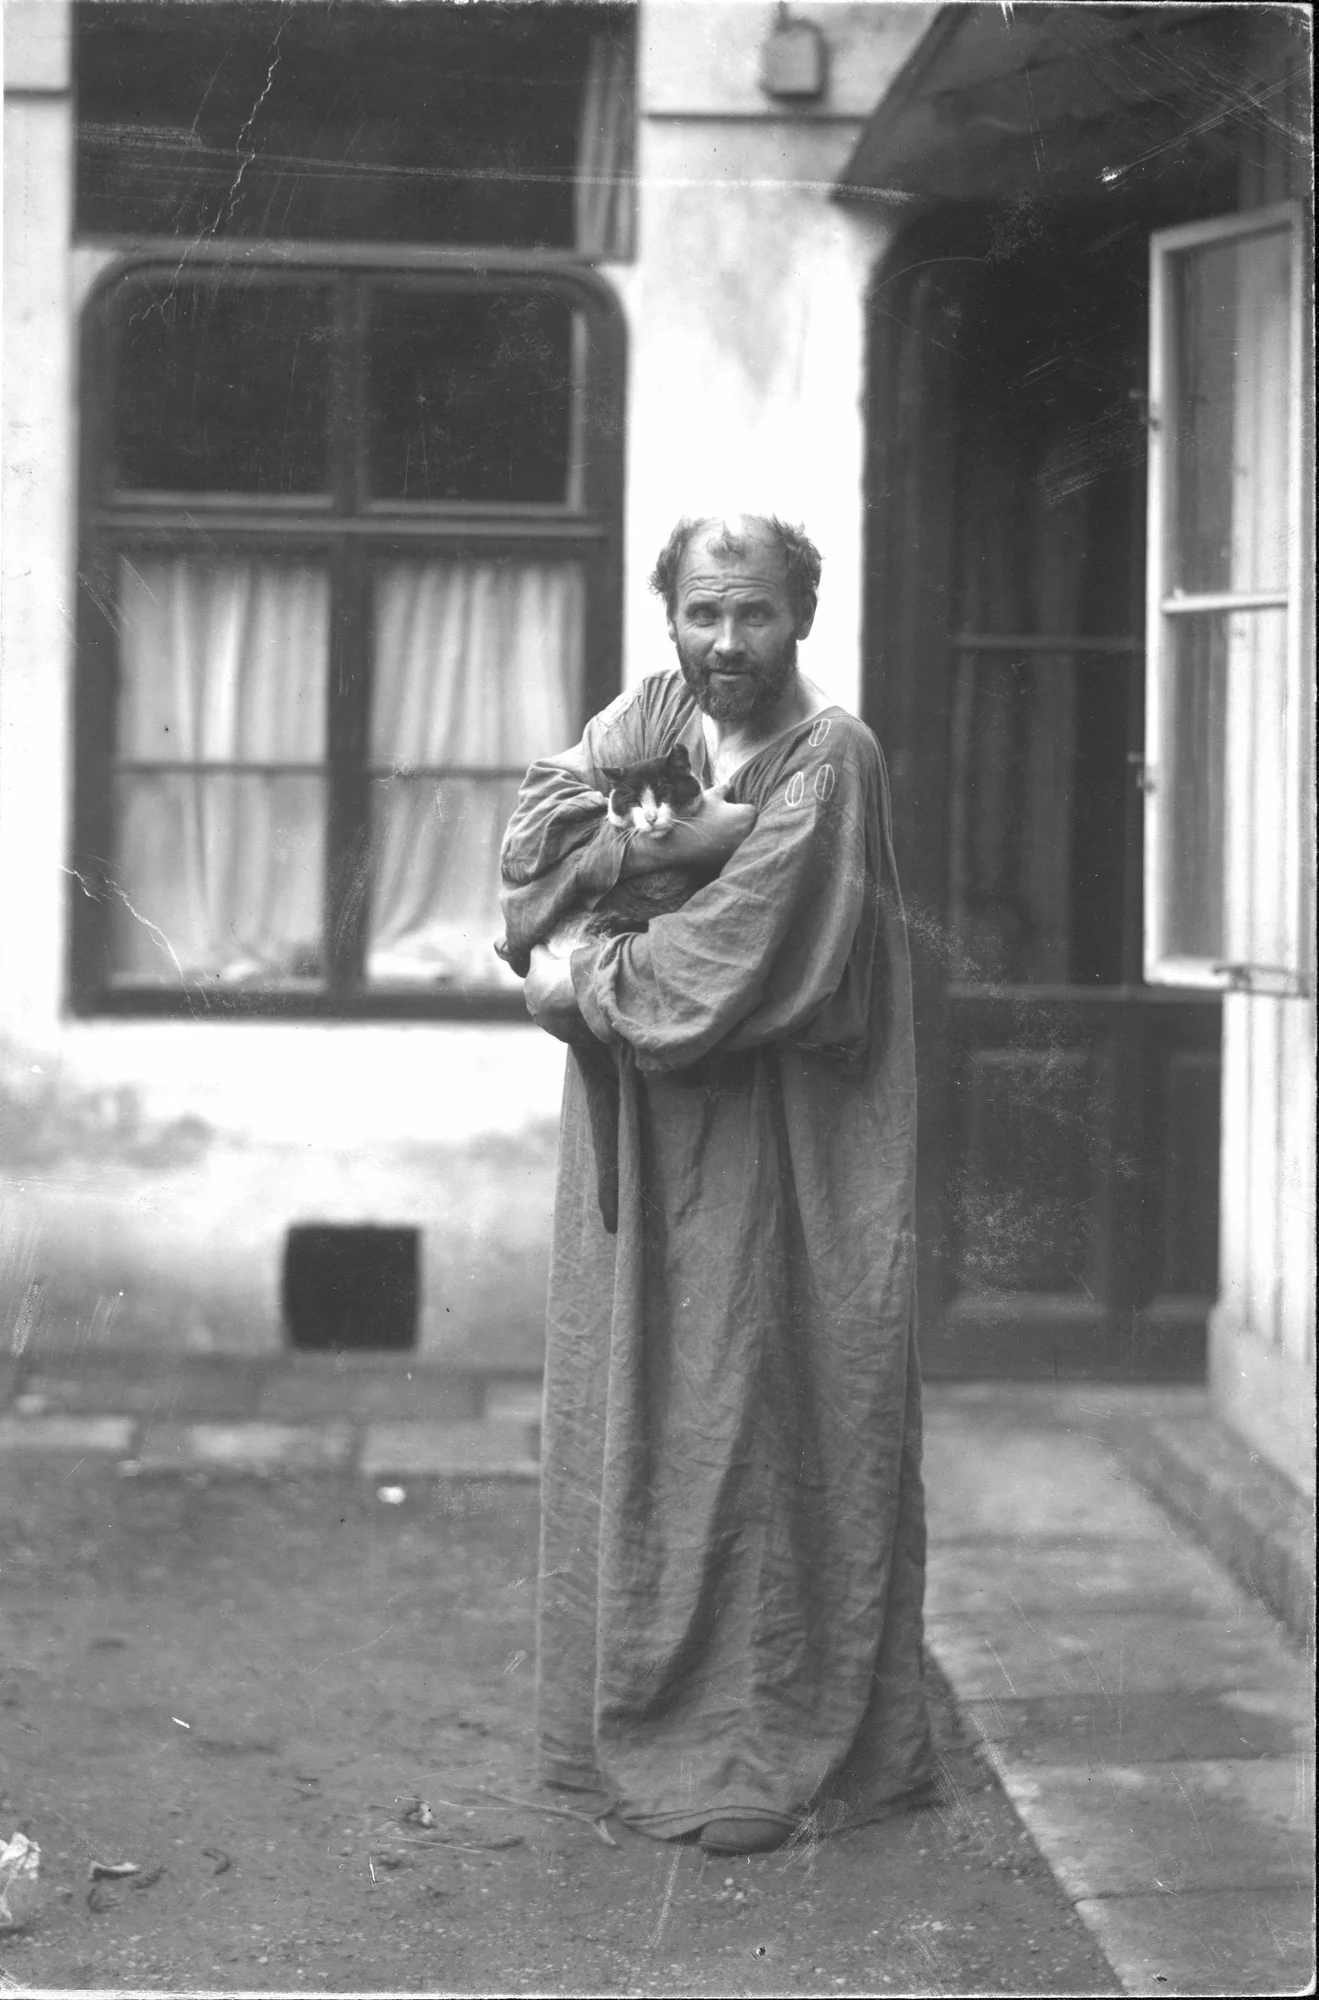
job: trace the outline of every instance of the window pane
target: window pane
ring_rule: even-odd
[[[1187,592],[1285,589],[1287,578],[1287,483],[1289,446],[1291,236],[1285,229],[1185,250],[1174,257],[1173,318],[1174,391],[1171,414],[1176,515],[1171,582]]]
[[[374,578],[371,758],[376,767],[501,766],[523,770],[534,759],[568,747],[581,732],[584,573],[579,562],[441,559],[379,563]]]
[[[324,783],[320,777],[260,774],[122,773],[117,782],[118,834],[112,965],[119,978],[171,985],[200,980],[219,986],[318,980],[321,969]]]
[[[373,884],[367,976],[369,983],[517,989],[521,984],[494,953],[494,942],[504,934],[498,899],[500,841],[518,796],[519,778],[393,776],[373,782]]]
[[[500,843],[525,769],[534,758],[568,746],[581,730],[584,572],[577,562],[442,559],[380,562],[374,574],[372,760],[380,775],[373,786],[373,881],[367,975],[370,982],[509,987],[517,983],[492,950],[503,929],[498,900]],[[470,775],[435,775],[446,766]],[[489,778],[469,774],[489,766]]]
[[[115,482],[121,489],[190,492],[227,492],[268,496],[324,492],[328,483],[327,424],[330,371],[331,295],[324,285],[256,283],[249,277],[240,285],[183,283],[163,278],[124,293],[115,402]]]
[[[227,560],[134,553],[121,559],[119,597],[120,650],[118,752],[121,759],[169,764],[198,762],[319,763],[324,757],[326,668],[329,642],[329,580],[324,565],[268,558]]]
[[[606,106],[587,92],[588,53],[601,35],[630,53],[634,8],[587,5],[384,5],[372,0],[296,5],[270,0],[92,0],[76,13],[78,91],[77,222],[83,233],[573,247],[574,181],[587,110],[597,131],[614,105],[630,113],[625,73]]]
[[[373,294],[369,360],[369,491],[378,498],[419,502],[457,500],[515,503],[561,503],[568,500],[573,389],[573,311],[562,298],[514,291],[460,295],[411,292],[401,287]]]

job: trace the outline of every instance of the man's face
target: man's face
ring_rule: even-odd
[[[685,681],[701,709],[715,721],[753,724],[769,715],[796,673],[798,638],[806,636],[810,620],[798,621],[789,601],[782,557],[776,544],[751,534],[741,539],[741,554],[718,551],[719,532],[694,538],[680,572],[668,625]]]

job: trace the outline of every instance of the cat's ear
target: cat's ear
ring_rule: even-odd
[[[668,755],[667,762],[670,768],[679,772],[688,772],[690,768],[690,762],[688,750],[683,743],[679,742],[673,745]]]
[[[625,770],[615,767],[600,767],[602,776],[612,784],[620,783],[625,777]]]

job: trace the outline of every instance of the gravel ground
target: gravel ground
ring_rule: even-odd
[[[0,1987],[677,1995],[1116,1993],[1112,1975],[958,1725],[944,1689],[933,1685],[944,1778],[942,1803],[838,1838],[736,1862],[614,1830],[611,1846],[586,1822],[491,1799],[492,1791],[529,1799],[536,1503],[530,1486],[413,1482],[400,1505],[349,1479],[123,1478],[112,1464],[18,1461],[0,1465],[0,1840],[21,1829],[42,1846],[42,1897],[25,1930],[0,1937]],[[137,1876],[90,1882],[90,1864],[128,1861]],[[416,1799],[429,1802],[432,1826],[404,1818]]]

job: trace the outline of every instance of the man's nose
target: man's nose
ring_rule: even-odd
[[[720,656],[733,655],[742,652],[740,637],[735,621],[730,616],[721,620],[717,628],[714,643],[714,652]]]

